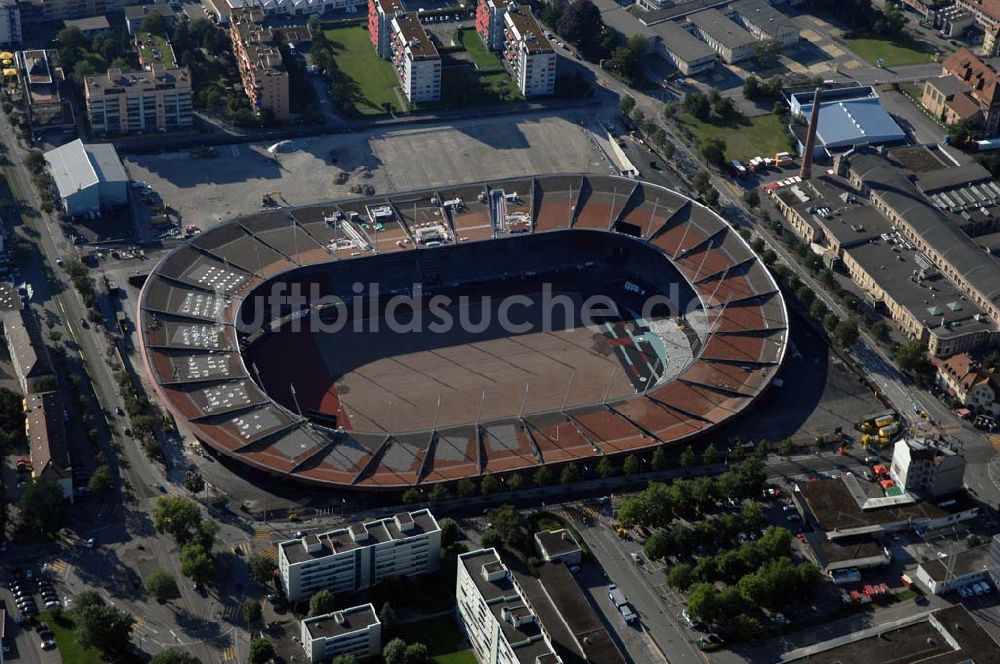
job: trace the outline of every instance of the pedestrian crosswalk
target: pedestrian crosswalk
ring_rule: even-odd
[[[277,545],[272,544],[260,552],[260,556],[274,560],[278,559],[277,558]]]
[[[998,450],[1000,450],[1000,435],[993,434],[987,437],[991,444]]]
[[[254,533],[254,540],[258,542],[270,542],[272,538],[272,531],[266,527],[256,526]]]
[[[133,627],[133,631],[143,631],[147,625],[145,620],[142,616],[133,615],[134,622]]]
[[[67,571],[69,565],[67,561],[63,559],[55,559],[49,563],[49,567],[54,573],[62,575]]]
[[[587,524],[599,521],[602,517],[607,515],[602,513],[600,506],[591,504],[583,504],[581,505],[574,505],[562,506],[554,510],[556,514],[570,521]]]
[[[245,555],[249,556],[252,552],[251,544],[248,542],[244,542],[240,543],[234,543],[232,546],[233,553],[240,555]]]
[[[219,613],[221,618],[230,622],[234,622],[241,619],[239,606],[223,606]]]
[[[226,647],[222,652],[222,662],[236,662],[238,659],[238,652],[236,647],[234,644]]]

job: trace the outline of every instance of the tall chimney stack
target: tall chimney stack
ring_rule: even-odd
[[[818,86],[815,90],[812,103],[811,116],[808,126],[800,173],[800,178],[804,181],[811,179],[813,152],[818,125],[820,101],[820,89]]]

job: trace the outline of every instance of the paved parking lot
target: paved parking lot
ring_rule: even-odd
[[[436,185],[548,172],[607,172],[608,165],[591,140],[591,135],[579,123],[588,121],[588,114],[580,112],[555,115],[537,114],[517,120],[508,116],[459,122],[451,126],[424,126],[412,129],[331,135],[293,141],[289,150],[271,156],[265,143],[217,147],[215,158],[195,158],[187,152],[126,156],[124,162],[132,179],[147,182],[163,202],[180,212],[183,224],[207,225],[260,209],[262,195],[267,193],[294,206],[351,196],[352,185],[368,185],[378,192],[400,191]],[[343,185],[334,180],[341,171],[349,176]]]

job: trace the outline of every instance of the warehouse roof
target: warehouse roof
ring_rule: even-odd
[[[693,62],[717,57],[715,51],[705,43],[698,39],[682,26],[675,22],[663,22],[655,25],[653,29],[663,42],[666,49],[675,57],[686,62]]]
[[[885,110],[877,98],[860,98],[820,103],[818,136],[827,149],[856,145],[884,144],[905,141],[906,134]],[[801,112],[804,117],[811,118],[812,103],[801,105]]]
[[[689,21],[724,46],[731,49],[738,49],[757,42],[756,38],[742,27],[715,9],[707,9],[687,17]]]
[[[44,156],[49,164],[51,173],[61,196],[65,198],[77,192],[102,182],[128,181],[128,177],[114,147],[110,144],[95,144],[85,145],[80,138],[69,143],[46,152]]]
[[[851,168],[864,182],[867,187],[881,198],[929,245],[935,248],[952,267],[983,297],[995,303],[1000,301],[1000,267],[995,260],[984,256],[984,252],[964,233],[946,218],[943,213],[933,208],[907,177],[883,157],[875,154],[859,154],[851,159]]]

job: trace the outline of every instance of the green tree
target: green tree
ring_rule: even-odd
[[[661,446],[658,446],[654,451],[651,461],[651,465],[654,470],[659,471],[665,470],[669,465],[665,449]]]
[[[405,664],[426,664],[429,660],[429,651],[426,645],[422,643],[413,643],[408,645],[405,651]]]
[[[968,143],[970,136],[970,132],[967,124],[963,121],[959,121],[946,126],[946,137],[949,144],[960,147]]]
[[[196,657],[180,650],[169,649],[163,651],[152,657],[149,664],[200,664],[200,660]]]
[[[622,468],[622,471],[625,476],[631,476],[639,472],[640,466],[638,459],[633,455],[629,454],[624,460]]]
[[[928,366],[927,348],[920,340],[911,340],[897,348],[894,354],[895,361],[904,372],[914,374],[924,371]]]
[[[457,495],[461,498],[475,496],[478,491],[476,484],[470,478],[464,478],[457,483]]]
[[[719,168],[724,168],[726,161],[725,154],[727,147],[724,139],[712,137],[705,140],[701,143],[700,150],[702,156],[708,163]]]
[[[791,438],[784,438],[779,444],[778,449],[778,453],[784,456],[788,456],[792,455],[795,451],[795,445]]]
[[[321,589],[314,594],[310,599],[309,604],[309,615],[314,616],[325,615],[336,611],[336,603],[334,595],[329,589]]]
[[[421,498],[420,492],[416,488],[410,487],[403,493],[402,498],[403,503],[407,504],[411,504],[419,502]]]
[[[704,194],[711,186],[710,174],[704,170],[700,170],[692,179],[692,187],[696,192]]]
[[[636,104],[635,99],[629,95],[625,95],[620,98],[619,107],[620,113],[622,117],[626,118],[630,117],[633,110]]]
[[[407,646],[406,642],[399,638],[394,638],[385,645],[382,652],[382,657],[385,664],[407,664],[406,659],[406,652]]]
[[[673,566],[667,574],[667,582],[671,587],[683,592],[687,591],[695,581],[694,568],[689,564],[685,563],[681,563]]]
[[[441,482],[434,484],[428,495],[428,497],[431,501],[438,502],[446,500],[450,498],[450,494],[446,485]]]
[[[79,600],[75,611],[77,626],[77,639],[84,648],[92,647],[109,656],[116,657],[125,653],[129,647],[134,620],[130,614],[107,604],[102,600],[81,606]]]
[[[560,483],[566,485],[579,481],[581,477],[579,467],[574,463],[570,463],[563,468],[560,474]]]
[[[460,533],[458,523],[452,518],[446,517],[441,519],[438,523],[441,533],[441,547],[447,547],[454,543],[458,538]]]
[[[378,616],[382,626],[381,629],[386,633],[391,633],[399,623],[398,618],[394,609],[388,601],[386,601],[379,612]]]
[[[21,524],[29,532],[36,536],[50,536],[59,530],[64,524],[68,508],[68,501],[63,492],[62,488],[50,479],[44,478],[27,485],[22,491],[18,504]]]
[[[267,638],[259,637],[251,641],[248,660],[249,664],[263,664],[274,658],[275,654],[273,644]]]
[[[707,623],[714,623],[719,614],[719,610],[717,593],[714,587],[709,583],[698,583],[691,587],[688,595],[687,608],[689,615]]]
[[[633,496],[625,499],[620,506],[618,510],[618,520],[621,525],[628,527],[636,525],[642,525],[648,522],[649,514],[646,503],[642,498]]]
[[[533,484],[540,487],[551,484],[553,480],[553,471],[547,466],[541,466],[533,473],[532,478]]]
[[[488,474],[482,477],[480,485],[480,491],[482,495],[490,495],[496,493],[501,490],[501,485],[498,479],[492,474]]]
[[[822,321],[828,310],[823,300],[815,299],[809,307],[809,312],[812,317],[820,321]]]
[[[522,489],[524,484],[523,478],[521,474],[515,472],[510,475],[507,481],[507,486],[510,491],[518,491]]]
[[[258,583],[265,586],[270,585],[274,580],[274,576],[277,571],[277,565],[273,559],[259,555],[254,555],[248,561],[248,570],[251,578]]]
[[[702,461],[704,465],[712,465],[718,462],[719,454],[713,443],[708,445],[705,449],[702,455]]]
[[[332,660],[330,664],[359,664],[359,663],[355,655],[351,654],[347,654],[343,655],[339,655]]]
[[[839,321],[833,332],[834,339],[844,348],[850,347],[857,340],[859,333],[857,320],[851,317],[846,319]]]
[[[163,496],[158,499],[153,511],[154,526],[158,532],[170,534],[178,544],[183,546],[194,539],[202,525],[202,518],[199,506],[194,502],[185,498],[177,497]]]
[[[180,595],[176,581],[173,575],[169,572],[161,567],[156,567],[146,579],[145,583],[147,591],[155,598],[161,602],[179,597]]]
[[[686,112],[698,119],[704,121],[710,117],[711,111],[711,103],[706,95],[696,92],[686,93],[683,102],[683,106]]]
[[[616,471],[613,463],[610,458],[606,456],[602,456],[596,467],[596,472],[601,478],[606,479],[614,475]]]
[[[686,470],[691,468],[693,466],[695,459],[695,454],[691,446],[687,446],[680,456],[680,464],[682,468]]]
[[[488,515],[490,527],[498,532],[506,544],[510,546],[515,546],[523,542],[526,535],[520,518],[520,514],[511,504],[506,504],[490,511]]]
[[[557,32],[568,41],[578,47],[586,57],[592,58],[599,53],[602,33],[605,29],[600,10],[589,0],[575,0],[564,9],[558,21]]]
[[[88,489],[90,493],[97,495],[103,495],[112,489],[114,485],[114,481],[109,468],[106,464],[102,464],[96,467],[88,482]]]
[[[259,601],[252,599],[247,599],[241,606],[241,614],[247,625],[252,625],[260,620],[262,616],[262,607]]]
[[[214,562],[210,554],[199,544],[188,544],[181,550],[181,570],[184,575],[191,579],[197,588],[202,588],[208,585],[214,577]]]
[[[499,532],[492,528],[488,528],[482,532],[480,540],[482,548],[502,548],[503,544],[503,539]]]
[[[189,471],[185,477],[185,487],[189,492],[197,494],[204,490],[206,485],[204,480],[200,473],[193,471]]]

